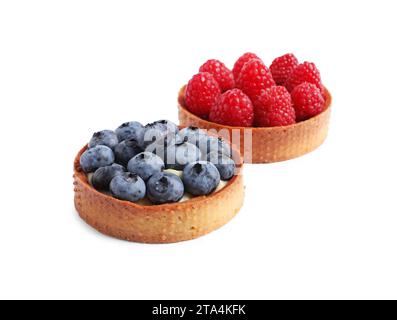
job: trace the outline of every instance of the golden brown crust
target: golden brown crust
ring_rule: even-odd
[[[208,196],[197,197],[185,202],[152,206],[145,206],[126,201],[122,201],[97,191],[89,184],[87,176],[81,169],[79,163],[81,154],[88,148],[84,147],[78,154],[74,163],[75,206],[81,218],[94,228],[104,234],[124,240],[147,243],[170,243],[194,239],[218,229],[232,219],[238,212],[243,204],[244,196],[244,191],[242,171],[229,182],[225,188]]]
[[[226,129],[230,136],[232,130],[240,130],[240,152],[244,157],[244,163],[268,163],[288,160],[305,154],[312,151],[322,144],[327,135],[330,116],[332,99],[330,93],[326,89],[326,109],[320,114],[308,120],[292,125],[280,127],[253,128],[233,127],[225,126],[204,120],[198,117],[187,110],[184,103],[185,86],[180,90],[178,98],[180,126],[194,126],[209,130],[212,129],[218,131]],[[252,159],[249,154],[244,152],[245,149],[251,149],[249,144],[244,145],[244,131],[247,135],[251,129],[252,133]],[[228,138],[227,134],[224,138]]]

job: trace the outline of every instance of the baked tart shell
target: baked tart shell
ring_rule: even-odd
[[[223,226],[235,216],[243,205],[244,195],[244,189],[242,171],[242,167],[238,167],[239,174],[233,177],[224,188],[208,196],[195,197],[187,201],[169,204],[146,206],[116,199],[109,195],[99,192],[90,185],[87,175],[83,172],[79,164],[81,155],[87,149],[87,145],[78,154],[74,162],[74,201],[76,209],[82,219],[88,224],[103,234],[124,240],[145,243],[172,243],[194,239],[209,233]]]
[[[305,121],[300,122],[289,126],[256,128],[233,127],[218,124],[202,119],[188,111],[185,106],[185,91],[186,85],[180,90],[178,98],[180,126],[193,126],[209,130],[215,130],[226,139],[230,139],[235,133],[239,131],[240,143],[238,147],[244,158],[244,163],[269,163],[283,161],[295,158],[301,156],[314,150],[322,144],[327,136],[331,110],[332,97],[327,89],[325,89],[326,99],[326,107],[324,111],[318,115]],[[246,140],[247,136],[253,137]]]

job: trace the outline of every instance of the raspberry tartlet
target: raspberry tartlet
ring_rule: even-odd
[[[80,150],[75,159],[74,164],[75,207],[82,219],[101,233],[124,240],[146,243],[170,243],[194,239],[217,229],[227,223],[239,212],[244,200],[244,191],[242,171],[242,160],[239,153],[230,144],[211,133],[195,128],[186,128],[178,127],[168,121],[159,121],[143,126],[136,122],[129,122],[122,125],[115,131],[105,130],[94,134],[90,142]]]
[[[237,60],[233,69],[228,72],[226,66],[217,60],[210,60],[204,65],[217,63],[218,68],[209,68],[203,69],[181,88],[178,97],[180,126],[194,126],[217,132],[224,138],[231,141],[240,151],[245,163],[268,163],[288,160],[305,154],[312,151],[321,145],[327,136],[330,116],[332,99],[329,92],[322,83],[320,73],[314,63],[307,62],[299,63],[298,59],[292,54],[287,54],[275,59],[268,69],[263,62],[256,54],[246,53]],[[227,80],[229,84],[233,83],[230,76],[234,77],[235,87],[219,85]],[[222,79],[226,74],[228,79]]]

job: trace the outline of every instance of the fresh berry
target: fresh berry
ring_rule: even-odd
[[[210,153],[215,152],[219,154],[224,155],[228,157],[231,157],[231,150],[230,145],[221,138],[216,137],[212,136],[206,136],[205,138],[201,139],[199,146],[200,149],[203,156],[205,156]],[[206,161],[206,156],[205,159]]]
[[[158,120],[160,121],[156,121],[145,126],[145,128],[157,129],[163,132],[168,133],[175,133],[179,132],[179,129],[177,125],[171,121],[169,120]]]
[[[126,167],[130,159],[131,159],[138,154],[142,152],[142,150],[139,145],[137,141],[134,139],[128,139],[121,142],[115,147],[114,151],[116,159],[116,163],[120,164]]]
[[[129,172],[137,174],[146,182],[153,174],[163,171],[165,167],[163,160],[158,156],[152,153],[148,152],[142,152],[130,160],[127,167]]]
[[[114,163],[115,157],[113,151],[109,147],[102,145],[97,146],[87,150],[81,155],[80,160],[80,165],[83,171],[87,173],[93,172],[99,168],[110,165]]]
[[[189,163],[197,161],[201,159],[201,153],[199,149],[194,145],[190,143],[186,142],[185,143],[172,145],[167,148],[163,158],[167,169],[183,170],[184,167]]]
[[[237,87],[243,91],[251,100],[254,104],[257,98],[269,87],[275,86],[275,82],[268,68],[264,64],[261,60],[257,59],[253,59],[246,63],[242,69],[236,83]]]
[[[180,135],[179,133],[177,134],[168,134],[162,137],[158,138],[145,149],[146,152],[150,152],[155,154],[163,158],[163,156],[165,152],[168,147],[177,144],[182,144],[184,141]]]
[[[244,54],[235,62],[235,63],[232,71],[234,76],[234,79],[237,80],[239,76],[242,69],[247,62],[253,59],[259,59],[259,58],[256,54],[248,52]]]
[[[180,136],[182,140],[183,141],[191,143],[197,146],[200,139],[202,137],[206,136],[206,132],[203,130],[198,128],[198,127],[191,126],[185,128],[180,131]]]
[[[161,120],[146,125],[144,128],[144,133],[143,138],[140,142],[140,147],[144,150],[152,143],[167,136],[171,136],[173,137],[177,134],[179,130],[177,125],[170,121],[166,120]]]
[[[103,145],[107,146],[112,149],[119,143],[118,138],[115,132],[110,130],[105,130],[98,132],[94,133],[94,134],[89,142],[88,147],[91,148],[95,147],[99,145]]]
[[[98,190],[102,190],[106,191],[109,190],[109,185],[112,180],[116,175],[120,175],[124,173],[125,171],[124,167],[118,164],[112,164],[112,165],[104,167],[102,167],[96,170],[92,177],[91,181],[94,188]]]
[[[304,82],[308,82],[313,84],[317,86],[318,88],[322,88],[321,78],[320,73],[314,63],[306,62],[300,64],[294,69],[285,83],[285,85],[290,93],[295,87]]]
[[[222,94],[217,104],[212,107],[211,110],[209,119],[213,122],[225,125],[233,126],[248,127],[252,126],[253,122],[254,112],[252,103],[246,94],[244,94],[241,90],[237,89],[232,89]]]
[[[207,72],[213,75],[215,79],[218,83],[222,92],[226,91],[235,87],[235,82],[232,71],[227,68],[221,61],[213,59],[212,59],[210,60],[209,60],[200,67],[199,71],[202,72]]]
[[[215,165],[209,162],[205,161],[197,161],[199,162],[192,163],[186,166],[183,171],[183,181],[185,185],[186,190],[193,195],[198,196],[203,195],[207,195],[211,193],[216,189],[220,182],[220,175],[218,170]]]
[[[136,202],[144,198],[146,193],[146,187],[144,182],[137,174],[127,173],[127,172],[120,175],[116,175],[110,182],[110,190],[113,196],[119,199],[134,202]]]
[[[234,175],[236,166],[234,161],[230,158],[217,152],[210,152],[207,156],[207,160],[214,164],[218,170],[220,174],[222,180],[230,180]]]
[[[120,127],[116,128],[116,133],[120,142],[127,139],[136,139],[134,140],[139,141],[142,139],[143,133],[144,132],[142,124],[138,122],[134,121],[130,122],[123,123]]]
[[[289,125],[295,123],[295,111],[292,105],[291,98],[289,93],[285,87],[280,86],[276,86],[268,89],[259,97],[255,104],[255,122],[256,126],[263,127],[284,126]]]
[[[162,172],[156,174],[151,177],[147,183],[147,196],[152,203],[157,204],[161,204],[168,203],[177,202],[183,197],[184,193],[184,186],[182,181],[177,175],[170,173],[166,172]]]
[[[272,63],[270,67],[270,70],[273,77],[277,85],[284,85],[286,81],[289,77],[293,70],[297,67],[299,63],[297,58],[292,54],[286,54],[282,56],[275,59]]]
[[[186,88],[185,97],[185,103],[188,110],[194,114],[205,119],[208,119],[209,113],[212,106],[215,105],[221,93],[221,90],[218,84],[213,75],[207,72],[196,74],[189,82]]]
[[[325,101],[322,94],[320,89],[316,85],[309,83],[305,82],[295,87],[291,94],[292,99],[296,114],[297,121],[302,121],[310,118],[320,113],[324,110],[325,106]]]

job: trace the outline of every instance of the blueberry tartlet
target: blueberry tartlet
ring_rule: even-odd
[[[180,128],[170,121],[162,120],[144,126],[137,122],[128,122],[123,124],[114,131],[106,130],[95,133],[89,142],[77,155],[74,164],[75,206],[81,218],[100,232],[123,240],[148,243],[169,243],[193,239],[208,233],[224,225],[235,216],[243,204],[244,192],[242,173],[242,160],[238,151],[233,149],[230,144],[217,136],[195,127]]]

